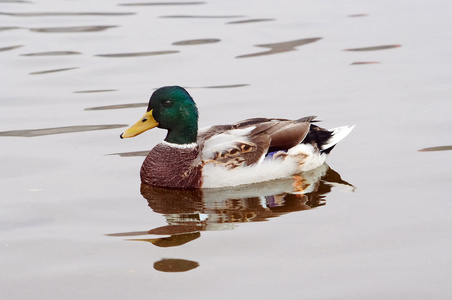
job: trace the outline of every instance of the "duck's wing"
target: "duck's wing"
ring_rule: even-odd
[[[268,149],[271,141],[270,136],[263,132],[256,134],[252,134],[252,131],[256,129],[257,125],[248,126],[244,128],[236,128],[232,125],[227,125],[223,126],[214,126],[204,132],[200,132],[198,139],[202,155],[202,160],[206,163],[214,163],[223,165],[232,168],[244,165],[251,165],[257,162],[264,156]]]
[[[252,133],[257,134],[264,132],[270,135],[271,141],[269,147],[268,152],[272,152],[282,150],[287,150],[297,145],[303,141],[309,132],[311,123],[315,118],[315,116],[309,116],[297,120],[277,119],[266,119],[266,121],[261,122]],[[248,122],[260,119],[250,119],[244,121]]]
[[[280,150],[286,150],[300,143],[308,134],[311,121],[316,117],[306,117],[298,120],[276,119],[257,118],[249,119],[230,125],[217,125],[200,131],[198,138],[198,144],[200,145],[202,153],[202,158],[205,162],[221,164],[232,168],[243,165],[253,165],[263,160],[267,153]]]

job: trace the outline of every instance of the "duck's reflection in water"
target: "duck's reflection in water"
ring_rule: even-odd
[[[144,231],[108,234],[112,236],[127,237],[127,241],[144,241],[159,247],[173,247],[183,245],[200,237],[202,231],[230,230],[234,228],[238,223],[263,221],[292,212],[306,210],[325,205],[325,195],[330,192],[333,186],[340,185],[349,189],[355,189],[352,185],[341,179],[339,174],[325,164],[312,171],[303,173],[292,178],[233,188],[193,190],[183,190],[162,188],[141,184],[141,193],[148,202],[149,207],[155,212],[165,216],[167,225]],[[154,269],[163,272],[184,272],[197,268],[200,264],[195,261],[173,258],[164,258],[154,263]],[[164,235],[164,237],[145,238],[146,235]]]
[[[155,212],[165,216],[168,225],[145,231],[109,234],[113,236],[129,237],[128,241],[142,241],[149,242],[158,247],[171,247],[183,245],[200,237],[202,231],[231,230],[239,223],[265,221],[270,218],[277,217],[292,212],[312,209],[326,204],[325,195],[330,192],[333,186],[341,185],[350,189],[354,189],[352,185],[341,179],[339,174],[325,164],[318,168],[288,179],[284,179],[246,186],[220,189],[184,190],[162,188],[141,184],[141,193],[148,202],[149,207]],[[144,236],[147,235],[166,235],[166,237],[156,238],[129,238],[135,236]]]

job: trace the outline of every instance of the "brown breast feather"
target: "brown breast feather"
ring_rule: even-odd
[[[149,153],[143,163],[141,169],[140,174],[142,182],[155,186],[182,188],[199,188],[202,184],[202,168],[199,157],[199,151],[198,147],[192,148],[177,148],[162,144],[157,144]]]

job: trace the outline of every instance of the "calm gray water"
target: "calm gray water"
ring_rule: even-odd
[[[302,1],[294,0],[272,1],[139,2],[133,1],[31,1],[0,1],[0,193],[0,298],[5,299],[249,299],[449,299],[452,295],[451,151],[452,43],[447,39],[452,23],[448,1]],[[149,96],[156,87],[178,84],[187,88],[199,106],[201,126],[233,122],[254,116],[293,118],[316,114],[325,128],[357,124],[353,132],[334,149],[324,169],[304,177],[307,194],[287,194],[287,182],[273,182],[246,189],[176,193],[140,185],[139,170],[146,151],[163,139],[165,132],[156,129],[131,140],[119,140],[119,134],[143,114]]]

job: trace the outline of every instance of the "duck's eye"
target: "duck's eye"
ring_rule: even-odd
[[[173,104],[174,103],[170,100],[166,100],[163,102],[163,106],[166,107],[171,107]]]

